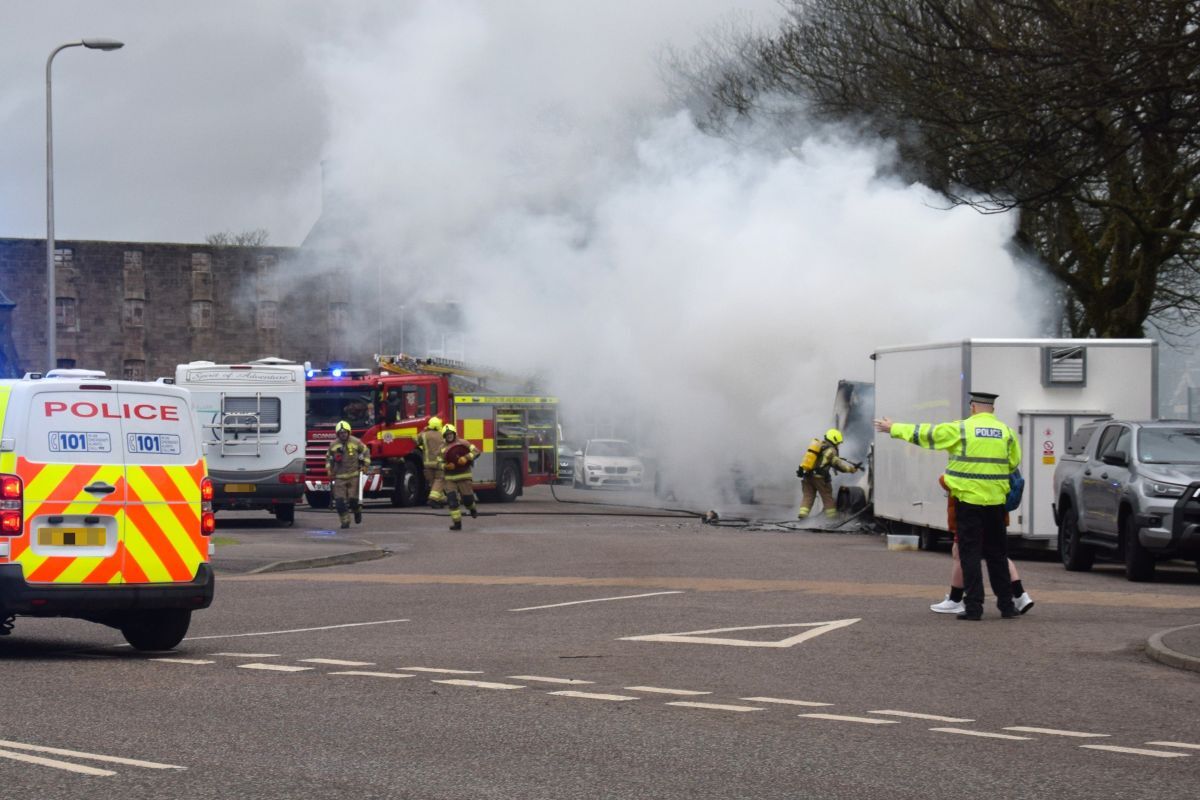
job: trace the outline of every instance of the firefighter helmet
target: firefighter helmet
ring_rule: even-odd
[[[826,431],[824,439],[835,445],[840,445],[843,441],[843,435],[837,428],[831,428]]]
[[[434,416],[430,418],[428,424],[428,428],[438,431],[442,430],[444,423],[438,416]]]
[[[445,424],[441,429],[444,436],[448,434],[452,434],[457,438],[457,430],[454,425],[450,424]]]
[[[349,422],[345,420],[340,420],[335,426],[335,433],[339,433],[342,431],[349,433],[352,431],[351,426]]]

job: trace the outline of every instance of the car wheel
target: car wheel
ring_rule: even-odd
[[[311,509],[328,509],[331,504],[331,493],[326,491],[310,491],[305,494],[306,500]]]
[[[140,651],[158,651],[169,650],[177,646],[183,639],[190,625],[191,609],[166,609],[162,610],[138,612],[126,617],[119,627],[129,645]]]
[[[1058,545],[1060,558],[1065,568],[1069,571],[1086,571],[1091,569],[1094,563],[1095,552],[1091,546],[1084,544],[1080,541],[1081,536],[1078,526],[1077,513],[1073,507],[1067,507],[1063,512],[1059,528]]]
[[[294,524],[295,514],[295,506],[290,503],[285,504],[276,505],[273,512],[276,520],[286,526],[290,526]]]
[[[1140,542],[1133,515],[1128,513],[1121,523],[1122,537],[1125,560],[1126,576],[1129,581],[1138,582],[1147,582],[1153,579],[1155,572],[1155,561],[1153,555]]]

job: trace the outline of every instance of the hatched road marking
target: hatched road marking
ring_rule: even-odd
[[[682,696],[695,696],[712,694],[712,692],[680,689],[676,689],[648,686],[627,686],[623,688],[627,691],[633,691]]]
[[[738,712],[764,711],[765,709],[758,707],[736,705],[708,703],[691,701],[672,701],[664,704],[670,706],[715,710],[720,710]]]
[[[974,719],[960,718],[895,710],[871,710],[866,713],[935,721],[961,723],[967,723],[974,722]],[[1016,728],[1006,728],[1006,730],[1021,730]]]
[[[116,775],[114,771],[12,751],[23,750],[119,765],[159,770],[182,770],[187,768],[182,766],[114,756],[29,744],[7,740],[0,740],[0,747],[9,749],[0,749],[0,757],[16,761],[54,768],[79,774],[100,777],[106,777]]]
[[[1163,758],[1191,757],[1188,753],[1149,750],[1140,748],[1123,747],[1111,745],[1080,745],[1080,749],[1089,749],[1120,753]]]
[[[820,635],[859,622],[862,618],[855,618],[818,622],[746,626],[675,633],[656,634],[621,637],[621,641],[669,642],[769,648],[789,648]],[[771,629],[778,628],[809,628],[805,632],[779,640],[771,641],[710,636],[709,634]]]
[[[547,692],[551,695],[584,699],[591,699],[609,701],[629,701],[641,699],[637,697],[621,695],[564,690],[560,691]]]
[[[1011,726],[1009,727],[1004,727],[1003,730],[1051,735],[1080,738],[1104,738],[1110,736],[1108,734],[1089,733],[1037,727],[1019,726]]]
[[[410,666],[399,668],[404,671],[444,674],[483,674],[483,671],[475,670],[465,670],[453,669],[437,668],[415,667]]]
[[[1200,750],[1200,744],[1164,741],[1151,741],[1145,743],[1154,746],[1183,748]]]
[[[512,609],[509,610],[515,612],[537,610],[582,604],[619,600],[635,599],[649,597],[665,595],[680,594],[684,592],[677,590],[667,591],[621,596],[600,598],[567,602],[545,605]]]
[[[978,737],[1020,741],[1030,741],[1032,737],[996,733],[956,728],[940,727],[938,728],[930,728],[931,731]]]
[[[411,678],[416,676],[410,674],[367,671],[358,671],[338,671],[327,673],[333,675],[361,676],[370,677],[391,678],[389,679],[400,678]]]
[[[430,682],[441,684],[488,689],[505,690],[522,689],[527,687],[521,685],[460,679],[434,679]]]
[[[182,658],[162,657],[157,658],[151,658],[146,660],[157,662],[182,664],[193,665],[204,665],[217,663],[213,660],[195,659]]]
[[[891,720],[853,716],[828,714],[822,713],[807,713],[797,715],[800,717],[833,721],[840,721],[879,725],[882,724],[898,724],[899,720]]]
[[[412,621],[408,619],[394,619],[378,621],[351,623],[305,628],[259,632],[191,637],[187,637],[182,641],[192,641],[233,638],[274,635],[330,630],[348,628],[398,623]],[[129,645],[114,645],[119,648]]]
[[[769,703],[811,707],[827,707],[834,704],[829,703],[779,698],[765,697],[758,696],[756,697],[743,697],[738,699],[753,702]]]
[[[366,662],[342,660],[337,659],[315,658],[306,658],[304,659],[298,659],[302,662],[333,666],[346,666],[350,667],[367,666],[374,666],[375,662]]]
[[[551,677],[524,675],[512,675],[508,678],[515,680],[522,680],[532,682],[539,682],[555,684],[580,685],[595,683],[592,681],[577,679],[572,679]]]
[[[257,663],[250,663],[248,664],[240,664],[237,668],[256,670],[285,672],[292,673],[312,670],[312,667],[307,667],[277,664]]]

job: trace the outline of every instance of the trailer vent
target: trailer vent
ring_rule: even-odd
[[[1043,381],[1045,386],[1086,386],[1086,348],[1082,346],[1072,347],[1049,347],[1044,349],[1044,370]]]

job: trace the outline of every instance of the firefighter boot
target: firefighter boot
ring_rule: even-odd
[[[340,524],[341,529],[347,529],[351,527],[351,522],[349,516],[341,517],[341,526]]]
[[[478,518],[478,512],[476,504],[473,502],[468,506],[468,510],[472,518]]]
[[[801,507],[798,512],[797,517],[799,519],[803,519],[807,518],[810,512],[810,509],[806,507]]]
[[[449,530],[456,531],[462,530],[461,516],[461,512],[456,506],[451,512],[451,518],[452,522]]]

